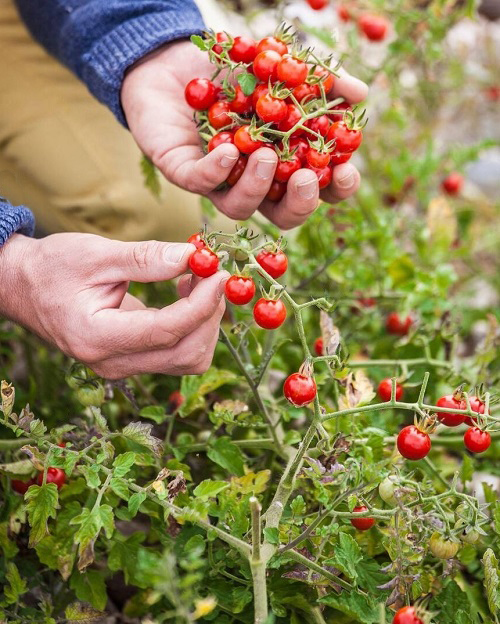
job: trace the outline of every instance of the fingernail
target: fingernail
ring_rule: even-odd
[[[225,285],[228,280],[228,277],[226,277],[220,281],[217,288],[217,295],[219,299],[221,299],[225,292]]]
[[[193,245],[189,244],[179,243],[169,245],[165,251],[164,258],[167,263],[177,263],[181,262],[184,256],[189,252],[193,250]]]
[[[220,160],[220,163],[222,167],[227,168],[232,167],[236,162],[238,158],[239,157],[235,156],[223,155]]]
[[[349,188],[354,184],[355,178],[355,170],[353,166],[349,166],[341,177],[337,181],[337,185],[341,188],[345,189]]]
[[[256,176],[262,179],[269,179],[274,173],[276,166],[276,160],[262,159],[257,162],[256,171]]]
[[[312,199],[316,191],[317,184],[316,180],[310,180],[308,181],[297,185],[297,191],[299,196],[304,199]]]

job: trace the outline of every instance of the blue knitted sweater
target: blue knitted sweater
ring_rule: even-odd
[[[127,125],[120,102],[120,92],[125,70],[144,55],[166,42],[187,37],[204,29],[201,16],[193,0],[46,0],[42,2],[30,0],[15,0],[22,18],[33,35],[46,49],[68,67],[84,82],[95,97],[109,107],[122,124]],[[31,235],[34,228],[33,214],[24,206],[12,206],[0,197],[0,247],[16,231]]]

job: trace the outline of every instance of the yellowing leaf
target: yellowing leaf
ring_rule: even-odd
[[[349,373],[346,379],[342,381],[342,384],[345,388],[345,395],[341,395],[339,399],[339,409],[347,409],[360,406],[369,403],[375,395],[372,383],[363,370],[360,369],[356,371]]]

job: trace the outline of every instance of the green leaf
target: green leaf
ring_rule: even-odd
[[[304,514],[305,513],[306,507],[304,499],[301,495],[297,495],[292,501],[290,505],[290,506],[292,513],[296,516],[300,516]]]
[[[364,624],[378,624],[380,617],[378,606],[369,596],[365,596],[353,591],[337,594],[329,594],[319,599],[320,603],[325,604],[355,619],[355,621]]]
[[[9,539],[9,527],[7,522],[2,522],[4,523],[0,523],[0,552],[3,552],[3,555],[6,559],[15,557],[18,551],[18,548],[16,544],[13,540]]]
[[[238,74],[237,80],[244,94],[248,96],[252,95],[255,89],[257,83],[257,79],[255,75],[247,72],[242,73]]]
[[[207,452],[207,456],[214,462],[232,474],[239,476],[244,475],[244,459],[241,450],[236,445],[232,443],[229,437],[224,436],[217,439],[215,442]]]
[[[440,610],[438,622],[456,622],[455,618],[458,611],[470,612],[469,596],[460,588],[456,582],[450,581],[439,594],[437,594],[433,602],[433,607],[436,605]]]
[[[133,518],[136,515],[142,503],[146,500],[147,496],[146,492],[135,492],[129,499],[128,504],[128,508]]]
[[[488,548],[485,552],[481,561],[483,564],[485,577],[484,584],[486,591],[488,605],[491,613],[495,616],[497,615],[500,608],[499,573],[499,569],[498,562],[492,549]]]
[[[494,528],[497,535],[500,535],[500,502],[496,501],[493,511],[493,514]]]
[[[109,539],[112,537],[114,530],[114,519],[113,508],[109,505],[104,504],[100,506],[99,510],[102,526],[105,532],[106,537]]]
[[[4,588],[4,592],[7,604],[14,604],[18,602],[19,597],[28,591],[28,587],[26,581],[20,577],[18,567],[12,562],[8,562],[5,577],[9,584]]]
[[[222,369],[217,369],[212,367],[207,372],[200,376],[184,376],[181,381],[181,386],[180,391],[186,400],[180,408],[179,413],[181,417],[185,417],[197,409],[202,408],[205,404],[203,397],[207,394],[212,392],[221,386],[228,383],[235,383],[240,379],[237,375],[230,371]]]
[[[204,480],[194,489],[193,493],[196,497],[204,499],[215,497],[217,494],[230,486],[230,484],[225,481],[220,481]]]
[[[130,469],[134,465],[136,457],[135,452],[126,452],[126,453],[118,455],[115,459],[113,463],[114,468],[113,473],[115,477],[123,477]]]
[[[280,541],[279,536],[279,532],[278,528],[272,527],[268,528],[264,528],[263,532],[264,534],[265,539],[271,544],[275,545],[279,545]]]
[[[128,538],[117,532],[115,539],[108,556],[108,565],[111,571],[123,571],[126,583],[132,582],[137,583],[135,576],[135,572],[137,568],[138,549],[145,538],[144,532],[136,532]]]
[[[80,525],[74,537],[74,542],[79,546],[78,551],[79,556],[78,569],[83,570],[94,561],[94,544],[103,526],[103,519],[108,521],[108,530],[109,528],[109,512],[104,512],[102,517],[100,507],[95,507],[91,509],[85,507],[81,513],[70,521],[70,525]],[[112,515],[112,510],[109,506],[105,506],[108,507]]]
[[[29,542],[29,546],[33,547],[44,537],[49,534],[48,527],[48,522],[49,518],[56,519],[56,510],[58,507],[58,489],[54,483],[50,483],[43,486],[31,486],[25,495],[29,520],[31,528]]]
[[[89,467],[84,465],[79,468],[85,478],[88,487],[92,489],[98,488],[101,484],[101,480],[99,475],[100,469],[99,465],[95,464]]]
[[[117,478],[112,478],[110,482],[110,487],[116,495],[117,494],[122,500],[128,501],[130,495],[128,486],[125,480]]]
[[[467,481],[471,481],[474,474],[474,463],[470,456],[466,454],[464,454],[462,459],[462,463],[460,473],[460,477],[463,484],[465,485]]]
[[[91,569],[82,573],[78,572],[74,572],[70,579],[70,587],[74,590],[78,600],[88,603],[100,611],[104,611],[107,600],[107,595],[104,577],[101,572]]]
[[[17,476],[25,476],[31,474],[33,471],[33,466],[32,462],[28,459],[23,460],[11,463],[4,464],[0,464],[0,471],[10,475]]]
[[[167,415],[164,408],[160,406],[149,406],[142,409],[139,413],[140,416],[152,420],[156,423],[161,424],[167,419]]]
[[[209,45],[207,41],[204,40],[201,36],[197,35],[191,35],[190,39],[193,44],[197,46],[200,50],[205,51],[209,50]]]
[[[144,155],[141,158],[140,165],[143,176],[144,186],[149,189],[156,198],[160,197],[161,190],[160,179],[158,170],[149,158]]]
[[[157,457],[161,457],[163,453],[163,444],[159,439],[151,435],[151,432],[153,425],[139,422],[132,422],[122,430],[122,435],[128,439],[134,442],[150,449]]]
[[[334,555],[327,560],[326,559],[325,564],[334,566],[338,568],[350,578],[356,581],[358,577],[357,565],[363,558],[359,545],[348,533],[342,532],[339,535],[339,542],[337,546],[334,550]]]
[[[81,622],[84,624],[90,624],[93,622],[99,622],[104,620],[105,613],[101,611],[98,611],[87,605],[76,602],[67,606],[64,613],[68,624],[76,624]]]

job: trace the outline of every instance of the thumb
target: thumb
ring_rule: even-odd
[[[190,243],[171,243],[156,241],[131,242],[109,241],[110,244],[100,250],[99,266],[101,270],[98,277],[100,282],[107,283],[125,281],[133,281],[146,283],[172,279],[186,272],[188,268],[188,260],[196,248]]]

